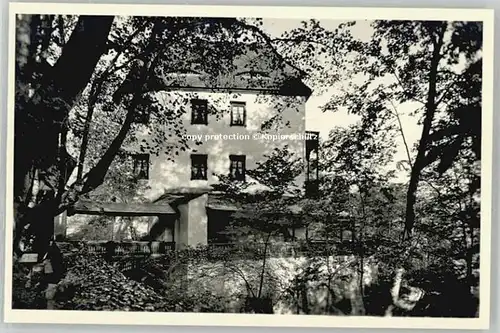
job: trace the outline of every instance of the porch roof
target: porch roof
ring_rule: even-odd
[[[121,216],[146,216],[169,215],[175,215],[176,213],[170,205],[165,203],[160,204],[152,203],[121,203],[113,202],[103,203],[88,201],[78,201],[74,206],[69,215],[77,214],[98,215]]]
[[[256,211],[256,206],[251,203],[246,203],[233,195],[229,195],[224,193],[211,193],[208,197],[207,207],[214,210],[237,211],[252,213]],[[282,204],[279,210],[276,210],[276,206],[271,205],[267,207],[265,204],[258,206],[259,212],[260,213],[282,214],[299,215],[305,213],[300,204],[296,203],[293,197],[282,197]],[[288,203],[287,200],[291,200]]]
[[[214,210],[233,211],[239,211],[243,209],[243,205],[232,198],[228,196],[218,195],[214,194],[210,194],[208,197],[208,201],[207,202],[206,207]]]

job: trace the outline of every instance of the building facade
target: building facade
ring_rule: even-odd
[[[161,138],[155,137],[151,126],[161,126],[153,114],[143,113],[138,116],[131,132],[142,146],[160,145],[159,151],[153,155],[137,144],[124,147],[130,155],[130,168],[141,188],[136,206],[116,203],[77,203],[73,209],[56,218],[55,233],[69,238],[87,223],[90,214],[109,217],[112,240],[122,240],[132,238],[127,232],[118,235],[125,216],[129,224],[131,219],[135,228],[142,229],[142,239],[175,242],[177,248],[200,245],[220,240],[217,235],[224,227],[237,207],[223,203],[224,194],[213,190],[223,176],[232,181],[246,183],[245,191],[256,192],[270,190],[266,185],[251,177],[247,171],[254,169],[268,158],[275,149],[287,149],[304,161],[304,172],[296,178],[291,186],[303,193],[314,191],[314,184],[317,179],[317,165],[318,133],[307,133],[305,126],[305,104],[312,91],[303,83],[304,73],[287,63],[271,50],[253,47],[235,58],[231,71],[221,74],[215,79],[204,80],[209,74],[183,67],[154,77],[155,93],[164,106],[178,113],[177,124],[179,130],[176,135],[167,135]],[[181,149],[175,146],[181,137],[186,146]]]

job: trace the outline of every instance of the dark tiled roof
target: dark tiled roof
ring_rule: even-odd
[[[211,42],[211,46],[195,47],[184,49],[180,46],[173,47],[158,61],[146,86],[146,90],[152,91],[171,90],[207,90],[235,92],[240,91],[249,91],[288,96],[301,96],[310,97],[311,89],[305,85],[302,80],[305,75],[303,71],[289,64],[270,46],[264,43],[234,43],[233,47],[226,45],[227,42],[222,43]],[[122,86],[120,93],[124,94],[133,92],[135,86],[132,73]],[[209,52],[216,50],[221,55],[206,57],[205,48],[209,48]]]

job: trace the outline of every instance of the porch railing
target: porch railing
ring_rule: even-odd
[[[265,243],[255,242],[221,243],[209,243],[206,247],[202,247],[210,257],[227,256],[258,257],[263,255],[265,250],[268,256],[273,257],[308,256],[341,255],[351,254],[360,250],[354,242],[341,242],[311,241],[309,242],[272,242],[267,244],[267,249]],[[153,242],[142,241],[124,242],[102,241],[67,241],[59,242],[60,246],[68,246],[74,249],[83,248],[89,253],[115,257],[135,255],[135,256],[162,255],[174,252],[176,247],[175,242],[152,241]]]
[[[336,242],[317,241],[313,242],[289,242],[269,243],[266,248],[265,243],[253,242],[243,243],[212,243],[208,244],[208,251],[214,254],[236,254],[244,256],[262,256],[265,250],[268,256],[273,257],[306,256],[341,255],[351,254],[357,251],[355,244],[351,242]]]
[[[88,253],[112,256],[137,255],[156,255],[154,254],[162,255],[175,250],[175,242],[150,241],[152,242],[144,241],[121,242],[105,241],[66,241],[60,243],[60,246],[68,245],[72,248],[84,248]]]

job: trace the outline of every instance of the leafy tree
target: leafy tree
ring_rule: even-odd
[[[67,25],[63,17],[32,15],[22,15],[17,20],[18,35],[16,61],[15,147],[14,156],[15,169],[14,182],[14,200],[15,214],[14,249],[17,250],[21,232],[24,226],[35,218],[42,220],[49,218],[47,214],[40,214],[38,210],[31,208],[33,182],[36,175],[44,179],[49,191],[55,194],[57,190],[63,188],[66,179],[67,161],[67,151],[59,145],[60,133],[66,131],[64,121],[71,107],[87,84],[100,57],[106,50],[107,36],[111,28],[113,17],[103,16],[89,17],[83,16],[79,17],[68,39],[65,29]],[[55,62],[50,50],[55,40],[65,47]],[[47,175],[54,166],[57,171],[54,181]],[[83,60],[78,56],[84,53],[88,55]],[[53,30],[59,31],[53,34]]]
[[[411,161],[410,181],[408,186],[405,219],[405,235],[409,236],[415,222],[414,208],[418,186],[423,170],[437,159],[442,159],[441,172],[449,167],[460,149],[468,149],[458,137],[478,137],[478,125],[480,100],[468,101],[462,97],[469,95],[477,96],[477,92],[481,85],[481,68],[482,25],[477,22],[399,21],[374,21],[370,23],[371,35],[368,41],[356,38],[351,31],[356,22],[341,23],[334,31],[326,30],[318,21],[312,20],[289,32],[276,41],[285,50],[289,51],[293,60],[300,64],[309,65],[315,82],[323,86],[337,85],[341,82],[350,82],[335,93],[324,109],[335,110],[345,106],[351,114],[364,114],[375,106],[387,108],[410,103],[416,103],[422,105],[413,112],[421,124],[422,130],[415,154]],[[460,127],[442,120],[443,116],[451,113],[461,123]],[[447,125],[455,139],[441,135]],[[439,149],[433,149],[436,139],[442,142]],[[479,150],[475,139],[475,152]]]
[[[224,232],[237,249],[243,251],[245,260],[240,260],[241,253],[235,256],[229,252],[226,257],[226,266],[234,270],[244,280],[247,287],[247,311],[262,313],[272,312],[272,296],[270,286],[275,278],[269,270],[268,260],[272,255],[271,251],[276,248],[276,241],[290,237],[288,229],[299,226],[294,203],[299,200],[300,188],[297,188],[297,177],[304,171],[302,159],[286,145],[282,148],[276,148],[259,162],[255,169],[246,171],[251,178],[245,182],[236,182],[223,175],[219,175],[221,182],[215,186],[215,190],[221,190],[235,198],[235,201],[241,202],[241,209],[231,214],[231,222]],[[240,266],[255,265],[255,261],[259,264],[250,270],[256,272],[255,276],[246,274],[247,269]],[[258,185],[263,188],[259,191],[251,191],[252,186]],[[278,251],[284,250],[277,246]]]
[[[426,154],[432,141],[432,134],[435,129],[434,124],[439,116],[440,107],[454,99],[453,95],[450,90],[455,89],[467,76],[467,70],[457,70],[457,66],[464,60],[467,68],[471,62],[475,62],[482,46],[481,31],[481,24],[473,22],[378,22],[375,26],[374,40],[377,49],[382,49],[380,44],[383,39],[388,51],[388,56],[382,56],[380,65],[384,65],[384,69],[396,76],[401,92],[393,97],[399,102],[418,101],[423,101],[422,133],[420,138],[416,156],[412,166],[407,196],[407,203],[405,221],[407,236],[411,233],[415,219],[414,206],[418,184],[423,169],[433,161]],[[448,155],[446,160],[453,160],[457,155],[457,150],[442,152]],[[445,161],[440,167],[445,170],[447,166]],[[417,42],[418,49],[414,50]]]
[[[206,85],[230,72],[237,65],[233,63],[234,56],[261,49],[266,35],[259,30],[260,20],[215,19],[174,17],[129,17],[45,16],[33,15],[21,17],[18,21],[18,41],[16,107],[15,188],[15,208],[16,216],[14,249],[17,253],[25,226],[38,225],[28,230],[35,233],[37,251],[43,252],[51,233],[52,219],[77,201],[80,196],[93,191],[103,183],[117,156],[124,146],[136,144],[142,150],[159,153],[158,145],[167,136],[175,136],[180,140],[165,153],[172,154],[178,149],[185,150],[188,142],[181,139],[182,130],[176,121],[184,111],[179,98],[163,100],[159,91],[169,90],[168,73],[185,70],[202,72]],[[134,120],[146,111],[152,112],[151,118],[160,126],[153,126],[153,145],[138,141],[138,135],[128,135],[136,130]],[[79,54],[88,49],[93,50],[82,64]],[[197,63],[201,68],[188,68],[192,63]],[[275,68],[282,66],[279,62],[268,65]],[[73,174],[75,163],[78,170]],[[50,111],[37,112],[42,109]]]
[[[332,97],[323,109],[335,111],[343,109],[359,117],[361,123],[369,128],[371,122],[379,120],[394,137],[402,136],[408,160],[396,162],[398,167],[408,171],[409,179],[405,199],[405,208],[400,211],[401,187],[381,183],[385,192],[389,188],[396,189],[398,204],[390,203],[392,218],[386,220],[391,227],[385,230],[393,240],[397,239],[395,233],[401,232],[404,242],[400,244],[389,242],[387,247],[378,248],[379,255],[396,273],[393,285],[395,306],[401,283],[395,283],[402,278],[402,265],[414,273],[420,267],[432,274],[433,268],[417,258],[428,257],[437,244],[448,237],[455,238],[460,235],[459,247],[470,246],[470,239],[477,239],[478,229],[467,224],[476,225],[479,217],[477,210],[479,196],[479,180],[481,101],[482,25],[477,22],[378,21],[368,22],[343,22],[334,30],[325,29],[319,21],[311,20],[300,27],[286,33],[275,41],[295,62],[311,69],[311,81],[314,88],[317,82],[319,88],[333,86]],[[409,114],[420,126],[421,134],[415,148],[409,145],[400,119],[402,107],[415,109]],[[448,207],[441,217],[433,216],[433,227],[429,227],[429,210],[437,201]],[[363,147],[357,146],[352,141],[347,144],[352,151],[347,156],[356,156]],[[369,39],[357,36],[354,32],[357,24],[369,34]],[[451,246],[441,253],[443,259],[450,256]],[[459,179],[458,183],[450,182],[448,177]],[[444,269],[450,260],[438,264]],[[375,138],[374,133],[367,130],[367,136]],[[400,216],[404,221],[404,229],[400,228]],[[415,229],[415,221],[423,224]],[[470,230],[474,230],[475,237],[470,237]],[[355,164],[346,168],[356,170]],[[464,169],[466,162],[473,166]],[[448,230],[446,234],[437,230]]]
[[[368,246],[384,223],[390,223],[394,218],[391,214],[392,210],[387,211],[381,210],[381,205],[392,207],[394,201],[389,201],[391,189],[388,181],[392,176],[392,172],[387,172],[387,166],[392,160],[392,156],[394,152],[391,128],[387,127],[385,118],[390,116],[375,107],[371,113],[367,112],[359,122],[346,128],[334,128],[320,148],[320,162],[322,190],[321,198],[317,202],[313,202],[309,210],[315,212],[320,226],[319,231],[322,238],[327,240],[328,251],[326,255],[327,279],[326,285],[328,290],[332,290],[331,284],[334,277],[338,272],[331,271],[330,262],[332,256],[338,256],[342,250],[341,246],[331,247],[328,242],[332,238],[340,246],[343,239],[342,231],[350,231],[351,237],[348,252],[353,253],[356,257],[355,279],[357,279],[358,286],[351,296],[351,313],[356,315],[365,314],[365,309],[363,303],[363,276],[365,268],[366,259],[373,250]],[[325,261],[321,260],[321,265],[325,265]],[[333,293],[331,297],[336,298]]]

